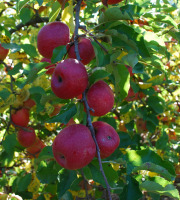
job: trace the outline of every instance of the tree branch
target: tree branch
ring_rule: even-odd
[[[85,92],[84,90],[82,99],[84,103],[87,115],[87,126],[89,129],[91,133],[96,146],[97,155],[100,168],[100,170],[102,174],[107,188],[108,198],[109,200],[113,200],[112,199],[110,191],[110,187],[105,174],[102,165],[102,163],[100,155],[100,151],[95,135],[95,131],[92,124],[90,113],[91,108],[89,106],[86,97],[86,90]],[[78,46],[78,30],[80,26],[79,23],[79,17],[80,7],[82,0],[78,0],[77,3],[76,7],[75,24],[74,41],[75,47],[75,51],[77,60],[81,60],[79,53]]]

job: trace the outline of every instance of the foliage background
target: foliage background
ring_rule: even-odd
[[[115,101],[114,110],[101,118],[92,117],[92,121],[102,120],[110,124],[117,130],[121,140],[119,147],[109,158],[102,160],[104,170],[111,188],[113,199],[133,200],[142,199],[160,199],[165,197],[179,200],[179,157],[180,117],[179,113],[180,107],[179,98],[180,94],[179,81],[180,64],[179,1],[166,1],[133,0],[123,1],[118,4],[106,7],[99,0],[87,0],[85,8],[81,7],[80,20],[82,26],[86,26],[87,32],[80,31],[93,39],[92,43],[97,57],[87,67],[90,85],[101,78],[113,88],[115,95]],[[37,35],[40,29],[48,22],[60,20],[66,23],[70,28],[72,36],[74,29],[74,19],[75,13],[73,8],[77,2],[67,1],[64,11],[58,2],[50,0],[2,0],[0,4],[0,31],[1,43],[4,48],[10,49],[8,56],[0,66],[0,145],[0,190],[3,194],[0,198],[6,199],[8,194],[11,198],[36,199],[76,199],[85,198],[88,192],[90,199],[105,199],[105,184],[99,169],[99,165],[96,158],[82,170],[71,171],[61,168],[54,160],[51,146],[55,137],[68,122],[72,118],[78,123],[86,124],[86,115],[82,104],[78,99],[66,100],[59,99],[52,93],[50,85],[51,76],[47,75],[45,69],[46,63],[40,63],[41,57],[37,49]],[[46,145],[37,158],[32,158],[22,146],[16,140],[17,128],[11,125],[10,114],[12,108],[24,107],[23,102],[30,98],[37,104],[30,109],[30,121],[29,125],[35,129],[37,135]],[[66,52],[63,46],[55,49],[52,59],[53,64],[64,58]],[[126,100],[130,86],[133,88],[134,92],[139,94],[135,100],[131,101]],[[63,104],[64,106],[56,117],[50,117],[56,104]],[[137,122],[140,117],[146,123],[146,127],[142,130]],[[125,65],[132,66],[134,75],[130,77],[129,73]]]

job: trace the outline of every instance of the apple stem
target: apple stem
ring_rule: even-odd
[[[100,154],[100,150],[95,136],[95,132],[94,128],[92,124],[90,112],[91,109],[88,104],[86,96],[86,90],[85,90],[82,95],[82,100],[84,103],[87,115],[87,127],[88,127],[90,131],[96,146],[97,155],[100,169],[100,171],[102,174],[105,182],[108,195],[108,199],[111,200],[112,200],[110,189],[110,186],[107,179],[103,169],[102,162]],[[79,16],[80,8],[82,0],[77,0],[77,3],[75,8],[76,12],[75,19],[75,24],[74,39],[75,51],[77,60],[80,61],[81,59],[79,54],[78,45],[78,29],[80,28],[79,21]]]

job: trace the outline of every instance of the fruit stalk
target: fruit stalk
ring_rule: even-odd
[[[86,89],[83,93],[82,101],[84,102],[85,107],[87,115],[87,127],[88,127],[90,131],[96,146],[97,155],[99,164],[100,170],[103,176],[105,182],[108,195],[108,199],[111,200],[113,200],[112,199],[110,191],[110,187],[107,179],[103,169],[100,153],[100,151],[95,135],[95,131],[92,124],[90,113],[91,108],[89,107],[86,96]],[[76,7],[75,24],[74,39],[75,51],[77,60],[81,60],[79,53],[78,46],[78,37],[79,21],[79,17],[80,7],[82,0],[78,0],[75,9]]]

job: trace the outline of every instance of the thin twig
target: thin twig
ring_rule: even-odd
[[[83,178],[84,182],[84,186],[86,194],[86,199],[89,200],[91,200],[89,198],[87,185],[87,181],[84,174],[83,169],[82,167],[81,172],[81,174]]]
[[[89,129],[91,133],[96,146],[97,155],[100,168],[100,170],[103,176],[105,182],[108,195],[108,199],[111,200],[112,200],[111,194],[110,191],[110,187],[105,174],[103,168],[100,154],[100,150],[95,136],[95,131],[93,127],[90,114],[90,110],[91,110],[88,104],[86,96],[86,90],[85,92],[84,90],[82,99],[84,103],[87,115],[87,126]],[[74,39],[75,49],[76,56],[77,60],[81,60],[79,53],[78,46],[78,37],[79,21],[79,17],[80,7],[82,0],[78,0],[77,3],[76,8],[75,25]]]

